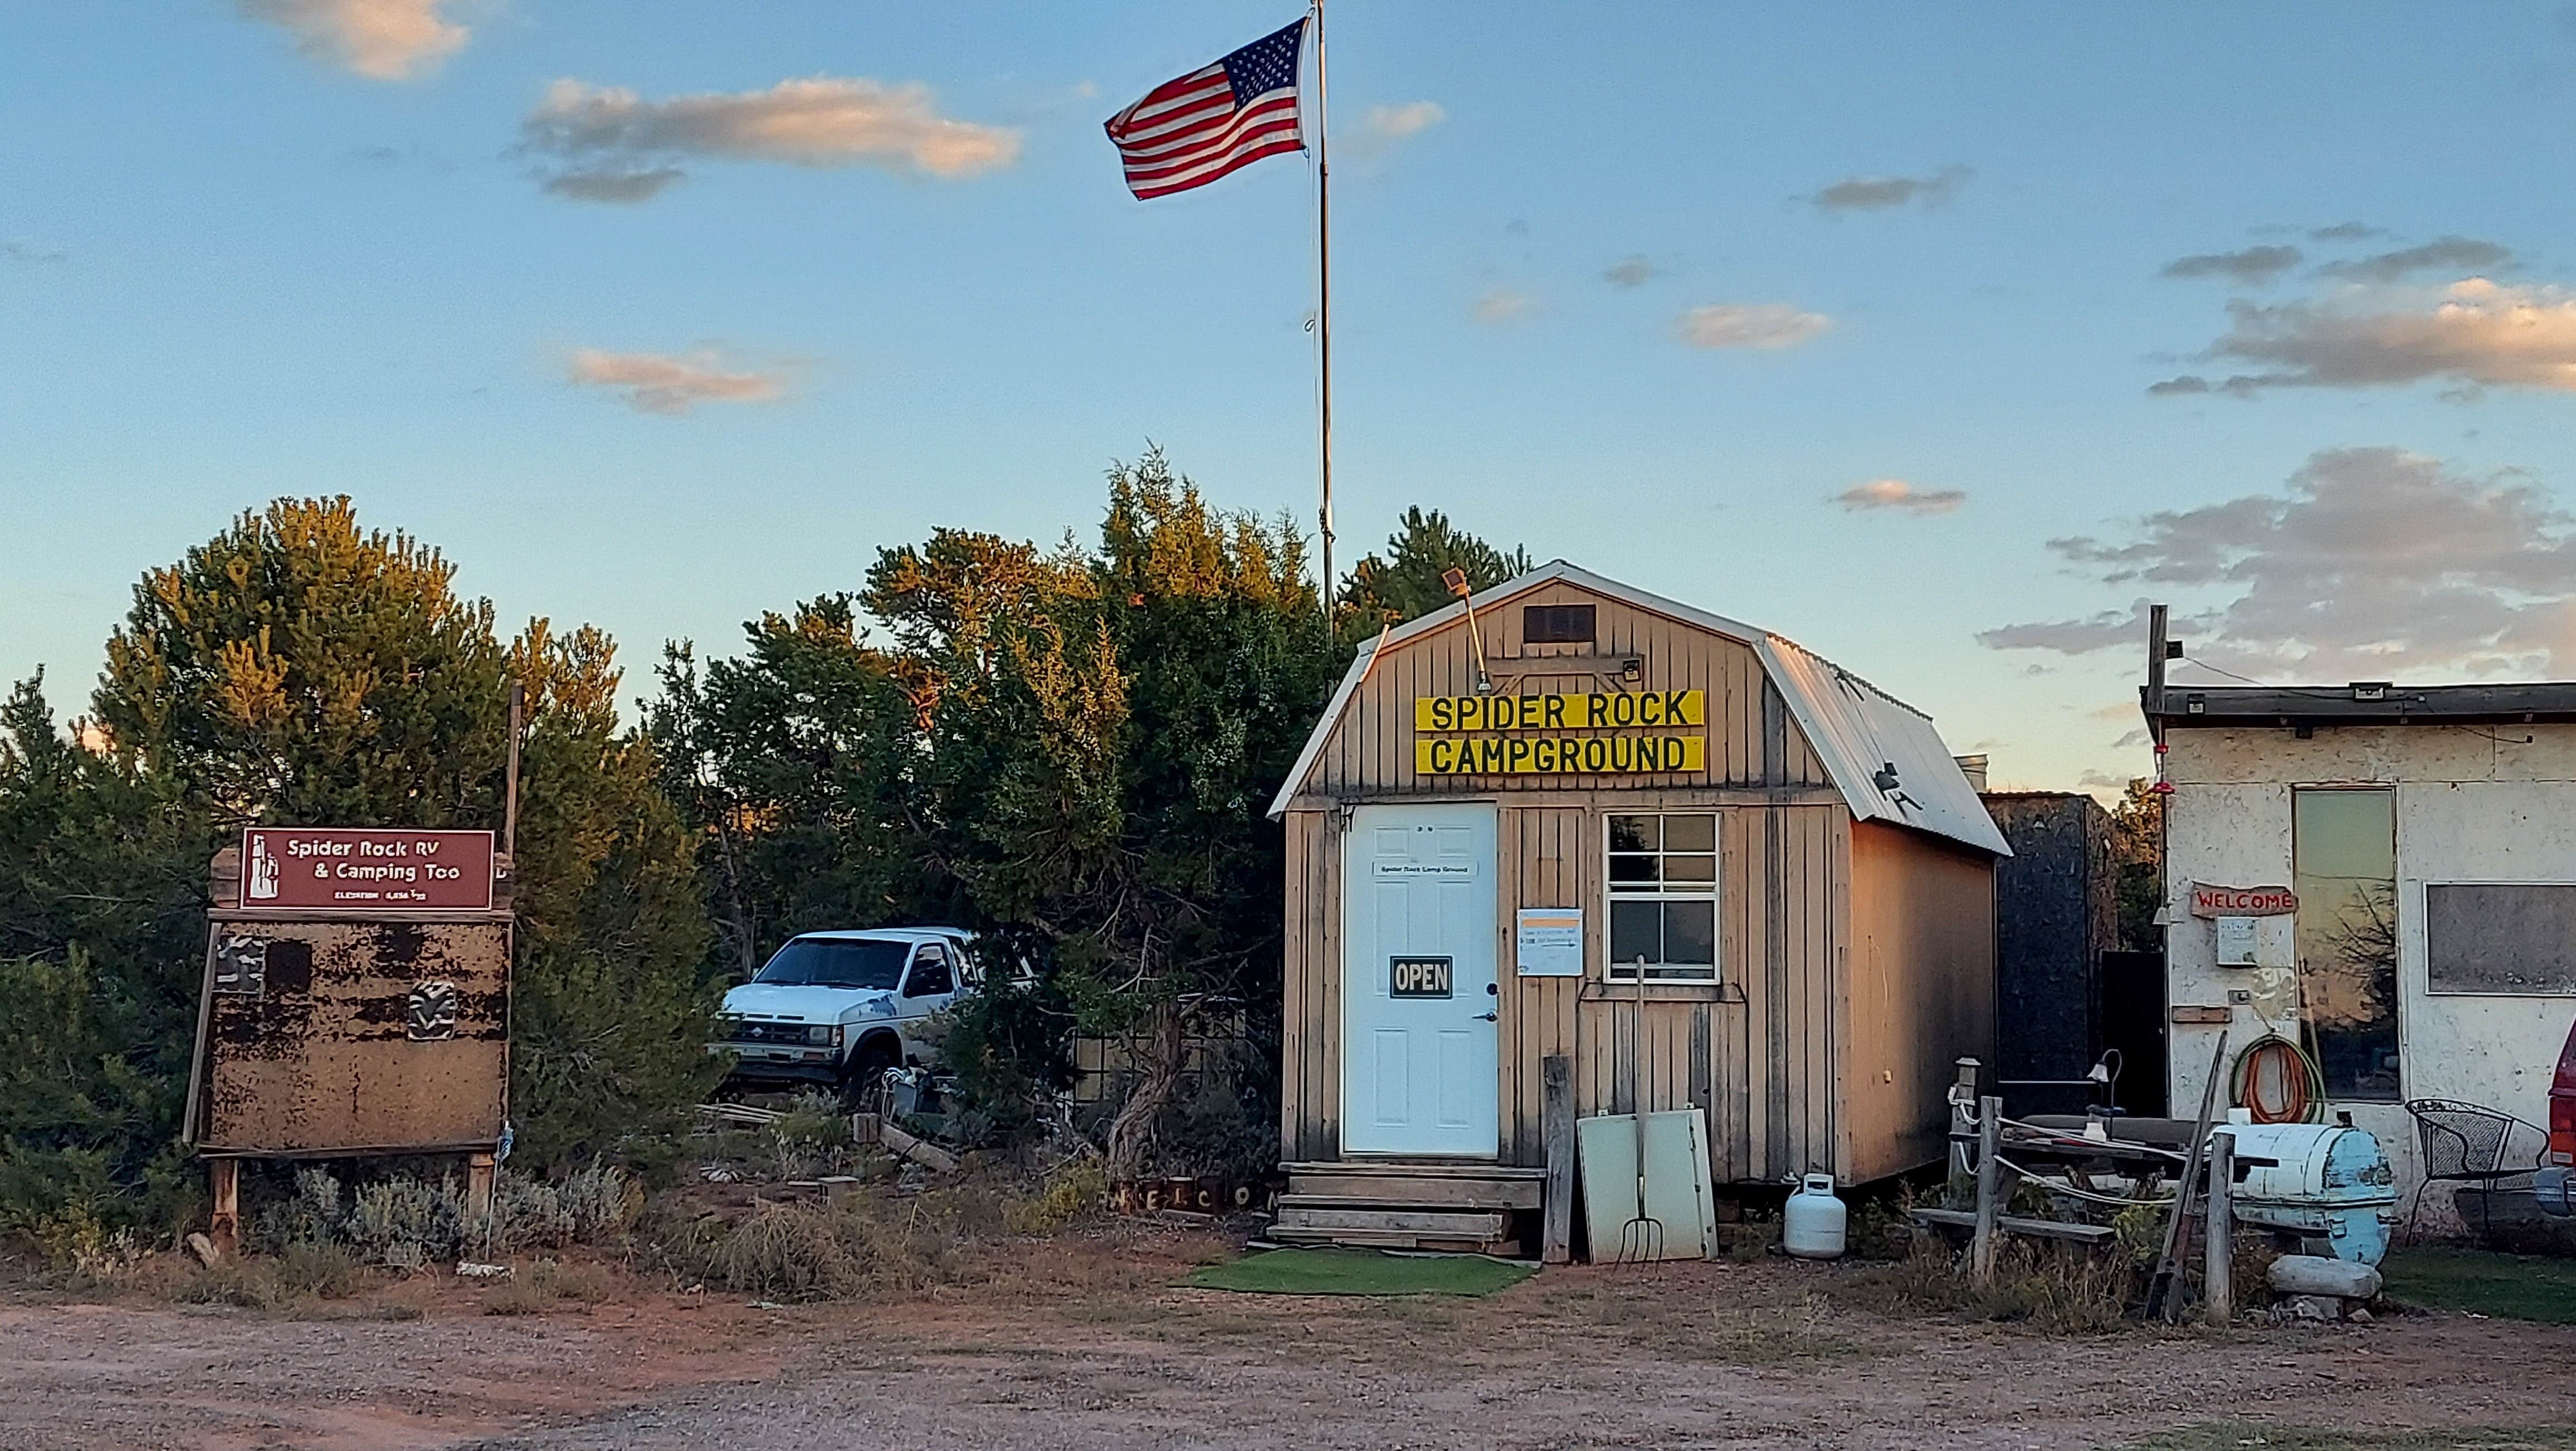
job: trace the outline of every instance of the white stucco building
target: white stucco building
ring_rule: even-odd
[[[2443,1098],[2495,1107],[2546,1129],[2549,1085],[2576,1012],[2576,684],[2408,687],[2376,684],[2305,688],[2167,686],[2156,673],[2142,701],[2169,781],[2165,870],[2172,1114],[2196,1112],[2222,1026],[2231,1070],[2249,1046],[2275,1033],[2309,1053],[2325,1079],[2324,1119],[2343,1111],[2380,1138],[2397,1173],[2402,1210],[2422,1173],[2406,1099]],[[2260,1075],[2254,1091],[2275,1101],[2296,1092],[2277,1071]],[[2238,894],[2219,889],[2285,888],[2296,897]],[[2424,1202],[2428,1219],[2448,1200],[2438,1188]],[[2224,1080],[2221,1105],[2242,1092]]]

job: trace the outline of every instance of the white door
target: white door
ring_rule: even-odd
[[[1498,1151],[1497,812],[1491,805],[1443,804],[1357,808],[1346,843],[1345,878],[1342,1148],[1347,1153],[1494,1157]]]

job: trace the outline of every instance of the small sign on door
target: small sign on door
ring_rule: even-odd
[[[1390,996],[1396,998],[1417,998],[1445,999],[1453,996],[1452,958],[1445,956],[1396,956],[1390,958]]]

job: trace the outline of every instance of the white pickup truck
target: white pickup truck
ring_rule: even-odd
[[[750,981],[728,991],[718,1022],[724,1038],[708,1045],[709,1053],[734,1057],[729,1083],[770,1090],[802,1083],[833,1088],[853,1097],[872,1089],[885,1069],[935,1063],[937,1049],[923,1034],[924,1025],[980,981],[968,931],[928,926],[805,933],[786,942]]]

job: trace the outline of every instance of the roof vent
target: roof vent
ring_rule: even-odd
[[[2359,701],[2376,701],[2386,699],[2392,687],[2391,682],[2352,682],[2349,687],[2352,699]]]
[[[1893,762],[1885,762],[1872,778],[1874,787],[1883,794],[1893,792],[1898,788],[1899,780],[1897,770]]]

